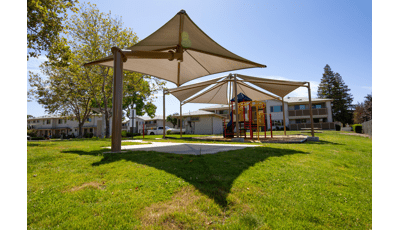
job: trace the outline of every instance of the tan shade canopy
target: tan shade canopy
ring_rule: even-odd
[[[307,83],[305,82],[301,82],[289,81],[279,80],[260,78],[237,74],[237,78],[238,77],[249,83],[253,84],[267,91],[279,96],[283,98],[285,96],[291,92],[302,86],[303,86]]]
[[[189,17],[186,12],[182,10],[164,25],[152,34],[140,42],[124,51],[156,51],[168,53],[169,52],[173,53],[183,49],[183,61],[154,58],[147,58],[127,57],[127,61],[123,65],[124,70],[132,71],[149,75],[175,83],[179,86],[191,80],[208,75],[227,71],[257,67],[265,67],[267,66],[250,61],[235,54],[227,50],[214,41],[198,27]],[[99,65],[113,67],[113,55],[93,62],[91,62],[84,65],[98,64]]]
[[[214,79],[209,81],[176,88],[167,90],[181,101],[184,101],[184,104],[189,103],[199,103],[222,104],[228,104],[230,100],[233,96],[233,78],[230,76]],[[249,85],[244,82],[238,81],[237,84],[237,94],[243,93],[244,94],[253,100],[262,100],[275,99],[279,100],[279,98],[266,92],[257,89]],[[213,86],[203,92],[199,92],[208,86]],[[199,93],[196,95],[194,94]]]
[[[194,95],[204,89],[216,83],[220,80],[225,78],[227,77],[221,77],[207,81],[180,87],[172,89],[168,89],[168,93],[170,93],[176,97],[181,102],[190,97]]]

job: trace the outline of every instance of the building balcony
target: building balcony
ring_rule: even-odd
[[[310,117],[310,111],[309,109],[306,109],[302,110],[289,110],[289,118],[299,117],[306,116]],[[313,116],[316,115],[328,115],[327,108],[322,108],[318,109],[312,109]]]

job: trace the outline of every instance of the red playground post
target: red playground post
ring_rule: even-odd
[[[143,140],[144,138],[144,134],[145,136],[144,132],[145,128],[144,130],[144,122],[143,125]]]
[[[271,138],[273,138],[272,125],[272,118],[270,113],[270,126],[271,134]]]
[[[265,137],[263,138],[266,138],[266,129],[267,127],[265,117],[265,113],[263,113],[264,119],[264,135]]]

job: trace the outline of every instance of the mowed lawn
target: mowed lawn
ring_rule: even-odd
[[[109,150],[100,147],[111,146],[110,139],[75,140],[28,142],[27,162],[28,229],[240,229],[372,229],[372,140],[364,137],[342,135],[335,131],[325,131],[318,135],[321,141],[298,144],[265,144],[261,147],[255,147],[210,155],[192,156],[140,151],[117,154],[101,154]],[[191,142],[190,140],[167,140],[172,142],[176,141]],[[147,136],[146,140],[154,139],[158,136]]]

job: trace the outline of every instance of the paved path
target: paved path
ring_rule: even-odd
[[[151,144],[139,145],[125,146],[121,146],[121,150],[138,151],[152,151],[168,153],[183,154],[197,155],[206,154],[213,154],[226,151],[242,149],[249,147],[256,147],[261,145],[254,145],[232,144],[207,144],[185,143],[172,143],[158,142],[154,142]],[[110,148],[112,147],[107,147]]]

